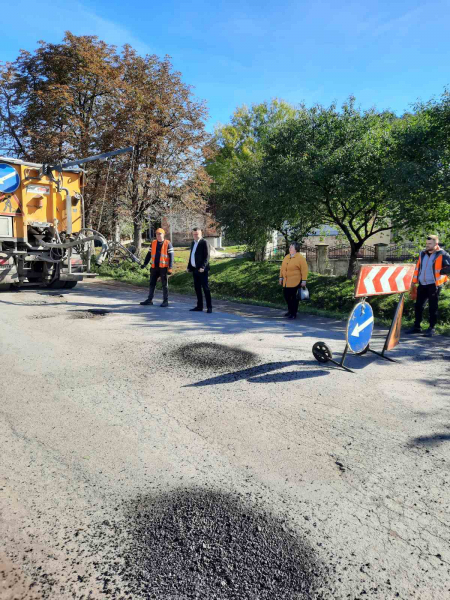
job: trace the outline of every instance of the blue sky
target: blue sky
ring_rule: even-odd
[[[400,114],[419,98],[424,99],[441,94],[445,86],[450,84],[450,0],[440,0],[428,2],[363,0],[345,3],[339,0],[260,2],[254,0],[218,2],[165,0],[159,3],[141,0],[106,0],[65,2],[61,0],[22,0],[17,4],[3,0],[1,8],[4,26],[0,42],[0,61],[14,60],[21,48],[34,50],[39,39],[51,42],[60,42],[66,29],[78,34],[96,35],[107,42],[120,46],[128,42],[141,53],[170,55],[175,69],[183,73],[183,80],[194,87],[195,96],[207,101],[210,115],[207,128],[212,131],[216,122],[226,123],[237,106],[280,98],[295,104],[303,101],[308,105],[319,103],[327,105],[336,100],[339,104],[352,93],[363,108],[393,109]]]

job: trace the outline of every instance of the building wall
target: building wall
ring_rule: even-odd
[[[166,236],[170,237],[170,226],[172,226],[172,243],[175,245],[185,245],[193,239],[192,230],[195,227],[202,229],[203,238],[208,238],[209,243],[214,247],[221,247],[221,232],[213,225],[213,221],[211,216],[207,214],[194,213],[186,211],[184,212],[179,212],[164,216],[162,220],[162,227],[166,232]],[[213,241],[216,237],[219,241]]]

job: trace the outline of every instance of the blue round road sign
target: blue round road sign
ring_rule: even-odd
[[[11,166],[4,163],[0,163],[0,193],[11,193],[15,192],[18,188],[20,184],[20,177],[16,170]]]
[[[360,302],[353,308],[348,320],[346,335],[347,343],[351,351],[355,353],[359,353],[365,350],[369,343],[372,335],[374,323],[373,311],[370,305],[365,302]]]

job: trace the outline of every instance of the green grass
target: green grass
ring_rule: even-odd
[[[284,309],[285,305],[282,288],[278,283],[279,264],[268,262],[255,262],[245,259],[222,259],[218,261],[212,261],[209,280],[213,297],[237,302],[274,307]],[[300,311],[309,314],[315,314],[337,318],[346,318],[356,301],[353,296],[355,283],[342,277],[335,277],[309,273],[308,286],[311,298],[310,302],[300,304]],[[137,285],[148,286],[148,270],[142,270],[137,266],[130,263],[125,263],[119,268],[112,269],[106,265],[96,269],[102,277],[109,277]],[[193,293],[192,275],[185,272],[188,256],[188,251],[176,251],[174,275],[170,279],[170,289],[176,293]],[[393,316],[399,295],[378,296],[369,300],[376,319],[379,324],[388,324]],[[444,289],[441,295],[439,306],[440,314],[440,323],[436,329],[441,333],[450,334],[450,289]],[[414,314],[414,304],[406,294],[403,324],[411,325]]]
[[[237,245],[233,246],[229,246],[223,247],[223,249],[218,251],[222,251],[225,253],[241,253],[246,252],[247,248],[247,246],[243,245]]]

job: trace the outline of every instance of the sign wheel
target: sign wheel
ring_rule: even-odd
[[[332,352],[328,345],[324,342],[319,341],[313,345],[312,352],[315,358],[318,362],[325,363],[332,359]]]

